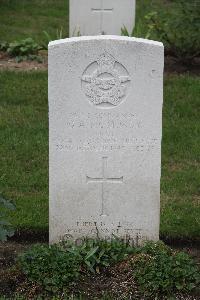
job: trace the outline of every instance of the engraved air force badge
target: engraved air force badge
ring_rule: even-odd
[[[102,53],[96,60],[87,67],[82,76],[82,87],[86,96],[92,104],[97,106],[100,108],[111,108],[116,106],[120,104],[124,99],[127,95],[128,89],[130,82],[130,77],[127,70],[123,65],[116,61],[114,57],[106,52]]]

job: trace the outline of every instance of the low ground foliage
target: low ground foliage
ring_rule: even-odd
[[[122,27],[122,35],[142,37],[163,42],[166,54],[173,55],[178,60],[188,65],[194,62],[194,58],[200,56],[200,6],[198,1],[187,1],[183,0],[165,1],[153,0],[147,9],[143,9],[143,14],[139,13],[137,17],[136,25],[131,33],[127,31],[126,27]],[[144,0],[139,2],[137,7],[139,12],[145,2]],[[143,15],[145,11],[147,15]]]
[[[27,277],[31,282],[34,282],[42,286],[45,290],[54,293],[52,294],[56,293],[60,290],[69,287],[69,285],[76,281],[78,277],[80,272],[80,268],[81,258],[78,252],[66,251],[61,247],[54,245],[49,247],[46,245],[41,246],[35,246],[21,257],[19,261],[19,264],[22,271]]]
[[[189,293],[198,287],[200,282],[200,277],[199,270],[193,259],[183,252],[175,252],[161,242],[156,243],[150,242],[146,243],[143,247],[130,247],[128,243],[126,244],[122,241],[115,239],[110,242],[95,240],[84,241],[82,245],[77,245],[67,242],[61,244],[49,246],[45,245],[39,245],[32,248],[26,252],[19,258],[18,265],[19,269],[33,285],[39,285],[46,295],[69,295],[77,289],[76,282],[81,286],[81,282],[85,280],[85,276],[90,276],[90,273],[103,273],[112,266],[122,261],[127,261],[129,265],[129,270],[132,274],[132,286],[136,285],[142,297],[158,297],[174,295],[178,292]]]
[[[15,205],[14,207],[13,203],[6,199],[1,195],[0,196],[0,242],[4,242],[7,241],[7,238],[13,236],[14,234],[14,230],[12,227],[11,223],[7,221],[6,214],[6,210],[15,210]]]
[[[191,64],[194,58],[200,55],[200,7],[199,3],[195,1],[190,1],[180,0],[171,3],[165,10],[157,9],[158,10],[148,14],[146,18],[146,22],[148,23],[148,29],[147,38],[155,39],[163,42],[165,47],[165,51],[171,54],[180,60],[187,64]]]
[[[34,247],[21,256],[19,260],[19,266],[28,279],[31,281],[41,285],[46,290],[54,293],[65,288],[69,288],[83,272],[92,272],[93,274],[101,272],[104,268],[109,266],[115,262],[125,259],[129,253],[133,253],[135,251],[127,244],[125,244],[119,240],[114,240],[110,243],[105,241],[86,240],[80,245],[67,242],[63,242],[62,244],[49,246],[47,245],[38,245]]]
[[[194,262],[186,253],[182,252],[175,252],[168,247],[161,243],[153,244],[155,243],[147,243],[144,247],[140,248],[138,252],[139,254],[133,262],[133,265],[135,277],[140,287],[145,295],[153,296],[166,295],[171,295],[177,291],[189,292],[199,285],[200,281],[200,277],[199,270],[197,266]]]
[[[14,57],[15,57],[17,62],[20,62],[24,60],[37,60],[38,62],[42,62],[42,58],[39,55],[39,50],[42,50],[42,47],[35,42],[32,38],[29,38],[18,41],[15,41],[10,43],[6,42],[0,42],[0,51],[2,51],[6,52],[9,56]]]

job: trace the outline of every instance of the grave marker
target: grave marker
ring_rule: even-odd
[[[121,28],[125,26],[131,34],[135,23],[135,0],[70,0],[70,36],[99,35],[107,35],[112,34],[121,35]]]
[[[114,235],[131,240],[136,243],[140,243],[146,239],[157,240],[159,236],[160,173],[161,165],[162,102],[163,72],[163,47],[161,43],[147,40],[132,38],[111,36],[73,38],[51,42],[49,46],[49,155],[50,223],[50,242],[56,242],[64,238],[78,239],[83,237],[100,238],[110,238]]]

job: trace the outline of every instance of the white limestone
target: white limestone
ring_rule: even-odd
[[[50,242],[56,242],[64,238],[78,239],[83,237],[100,238],[110,238],[114,235],[139,243],[147,239],[158,240],[159,236],[160,175],[161,163],[162,102],[163,94],[163,47],[161,43],[142,39],[112,36],[74,38],[51,42],[49,46],[49,152],[50,228]]]
[[[70,0],[70,36],[99,35],[103,34],[106,35],[112,34],[113,35],[121,35],[121,28],[125,26],[131,34],[135,24],[135,0]]]

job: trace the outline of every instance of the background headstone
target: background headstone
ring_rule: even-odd
[[[128,238],[137,243],[147,239],[158,240],[159,234],[161,146],[163,82],[163,45],[158,42],[134,38],[110,36],[101,36],[97,37],[85,37],[68,39],[51,42],[49,46],[49,135],[50,160],[49,167],[50,177],[50,242],[56,242],[63,238],[70,238],[75,239],[83,237],[100,238],[110,238],[113,234],[122,238]]]
[[[121,35],[121,28],[125,26],[131,34],[135,24],[135,0],[70,0],[70,36],[99,35],[103,34],[110,35],[108,34],[117,35]]]

